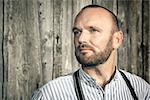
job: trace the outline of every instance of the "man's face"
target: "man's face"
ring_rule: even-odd
[[[112,32],[113,24],[111,16],[108,12],[103,9],[99,8],[87,8],[77,17],[75,21],[73,30],[74,34],[74,38],[75,52],[76,57],[79,62],[80,63],[84,66],[90,67],[91,66],[96,66],[96,65],[105,63],[109,57],[113,49],[112,44]]]

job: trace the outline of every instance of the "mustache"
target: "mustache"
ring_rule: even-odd
[[[93,47],[85,43],[80,44],[77,48],[80,50],[81,49],[92,49],[93,51]]]

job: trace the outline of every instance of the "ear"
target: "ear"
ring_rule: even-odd
[[[115,49],[119,48],[122,43],[123,39],[123,35],[122,31],[118,31],[114,33],[113,36],[113,48]]]

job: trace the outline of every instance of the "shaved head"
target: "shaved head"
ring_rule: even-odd
[[[84,11],[85,10],[86,10],[90,8],[97,8],[105,11],[110,14],[113,24],[113,26],[112,33],[116,32],[120,30],[119,28],[118,21],[117,17],[113,12],[106,8],[98,5],[88,5],[83,8],[81,10],[76,17],[75,20],[75,22],[79,15],[80,16]]]

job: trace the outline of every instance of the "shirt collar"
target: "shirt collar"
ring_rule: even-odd
[[[79,76],[81,79],[82,80],[86,83],[91,84],[89,83],[93,84],[96,84],[96,80],[94,79],[85,72],[84,72],[82,68],[80,68],[79,72]]]
[[[89,84],[96,84],[96,80],[94,79],[85,72],[84,72],[82,68],[80,68],[79,72],[79,76],[81,79],[82,80],[86,83]],[[108,84],[114,81],[116,81],[122,79],[121,77],[122,77],[118,69],[116,68],[115,74],[113,78],[112,79]]]

